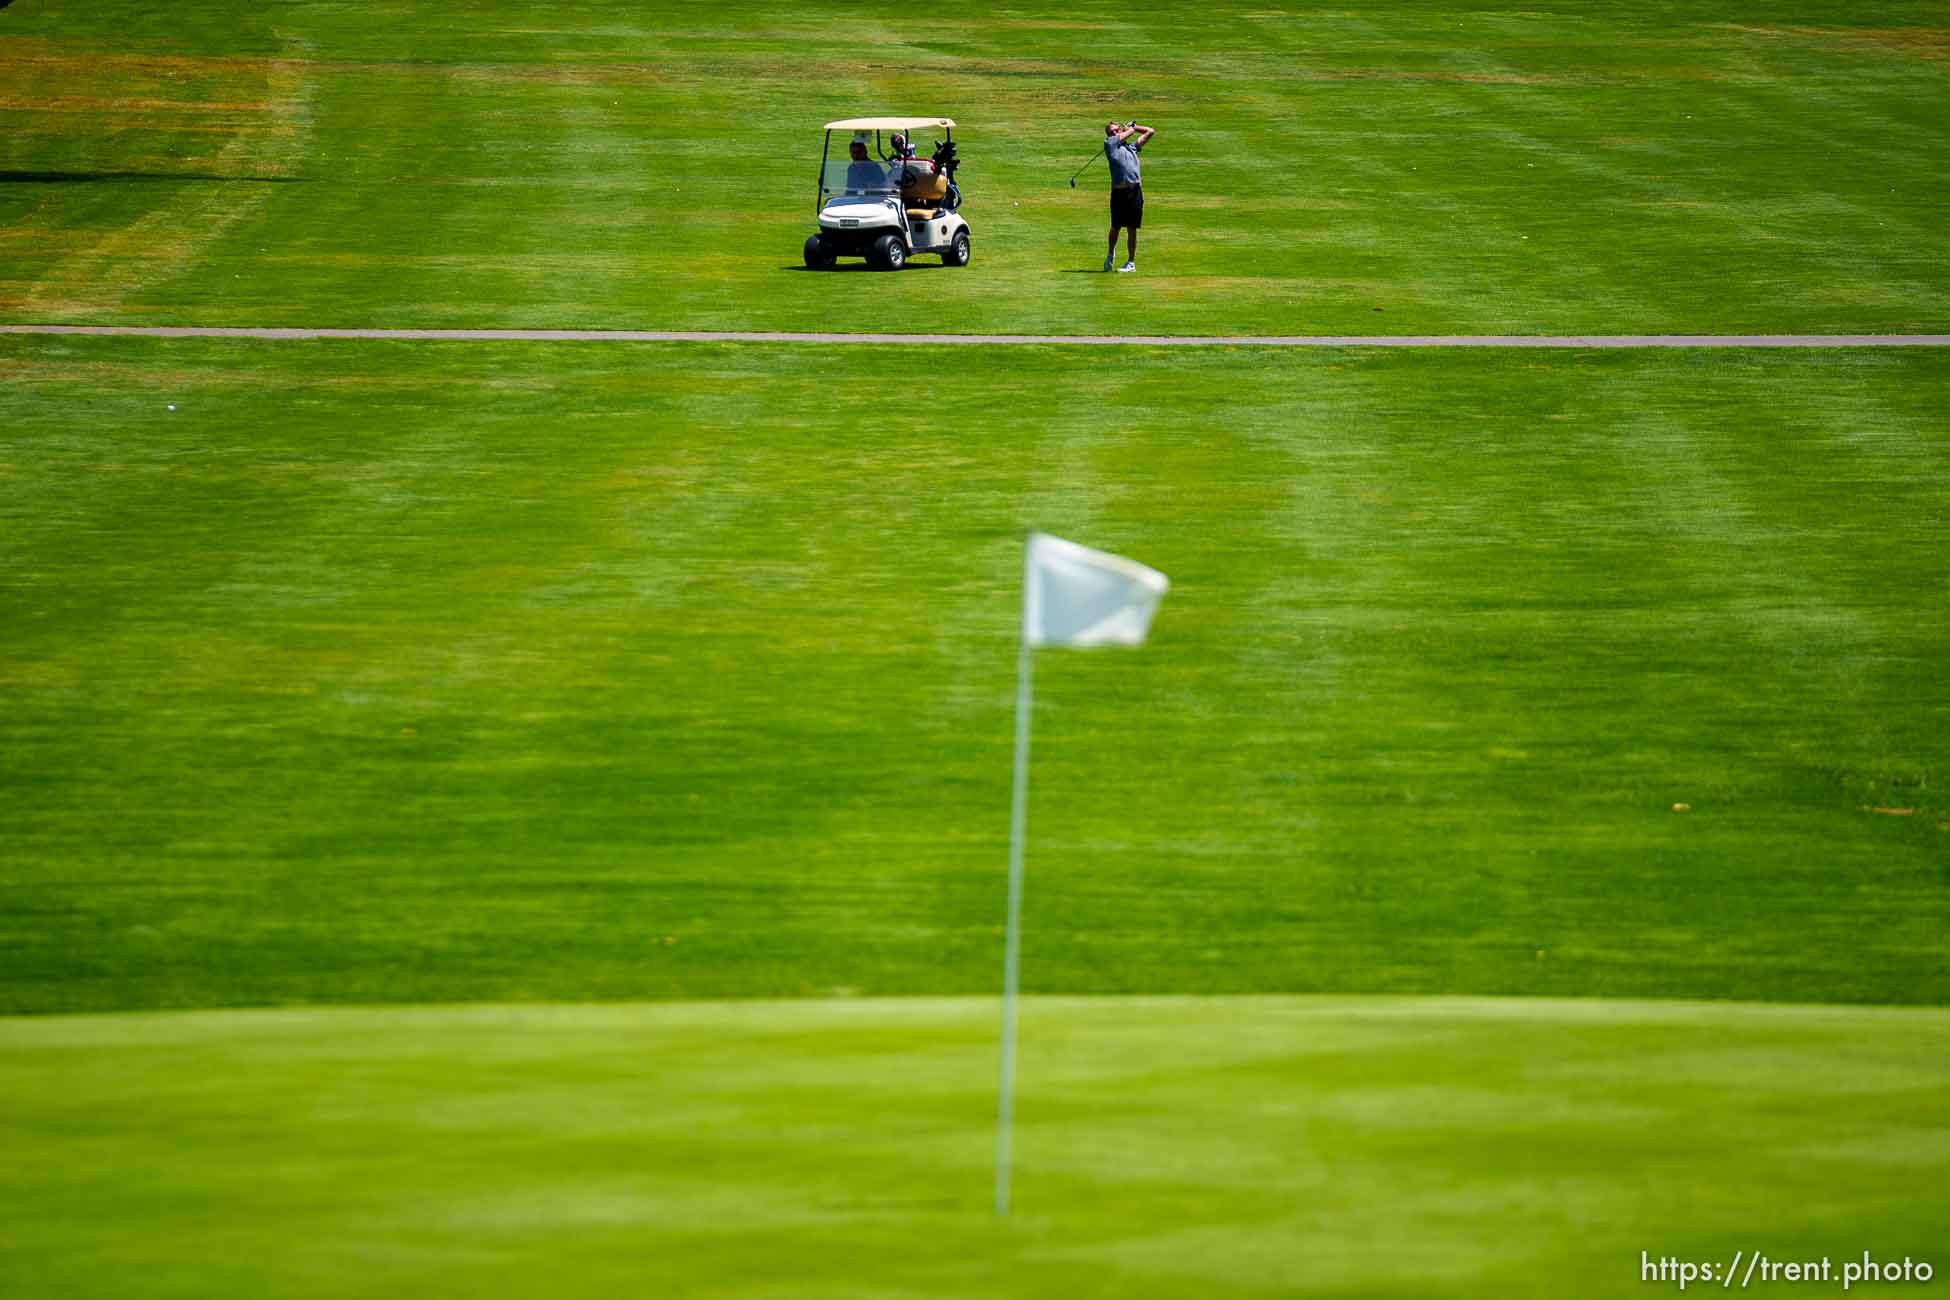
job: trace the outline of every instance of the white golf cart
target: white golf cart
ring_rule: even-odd
[[[945,118],[881,117],[827,122],[820,171],[816,231],[803,246],[806,267],[830,270],[839,256],[859,256],[880,270],[899,270],[913,254],[937,254],[945,266],[966,267],[970,257],[970,228],[958,212],[961,200],[953,177],[959,165],[952,137],[953,121]],[[945,134],[928,157],[915,156],[912,145],[897,151],[893,139],[913,140],[914,133],[940,128]],[[839,156],[833,156],[833,133],[843,133]]]

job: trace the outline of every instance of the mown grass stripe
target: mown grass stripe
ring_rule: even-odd
[[[178,338],[239,338],[265,341],[347,339],[418,341],[495,341],[730,342],[840,344],[844,343],[991,345],[1180,346],[1605,349],[1950,347],[1950,334],[1869,335],[1315,335],[1097,335],[638,330],[472,329],[106,326],[16,324],[0,326],[0,334]]]

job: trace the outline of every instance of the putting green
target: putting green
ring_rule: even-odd
[[[998,1223],[990,1211],[996,1020],[990,999],[189,1013],[0,1020],[1,1291],[72,1299],[210,1296],[1018,1296],[1387,1295],[1644,1296],[1640,1251],[1710,1262],[1757,1250],[1776,1258],[1943,1258],[1950,1155],[1950,1011],[1572,1001],[1255,998],[1030,999],[1024,1012],[1015,1217]]]

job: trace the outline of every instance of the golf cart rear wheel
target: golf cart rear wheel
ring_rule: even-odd
[[[969,231],[963,230],[957,233],[948,249],[944,250],[941,256],[943,265],[953,267],[964,267],[968,265],[971,255]]]
[[[888,234],[876,239],[869,252],[869,261],[877,268],[883,270],[900,270],[904,264],[906,251],[898,235]]]
[[[827,246],[820,235],[814,234],[807,239],[804,248],[804,262],[809,269],[831,269],[835,263],[837,257]]]

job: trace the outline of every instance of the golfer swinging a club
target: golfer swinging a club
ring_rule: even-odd
[[[1121,227],[1127,232],[1127,260],[1119,272],[1134,272],[1138,231],[1142,225],[1143,201],[1138,153],[1155,133],[1153,128],[1132,122],[1127,127],[1111,121],[1106,124],[1104,150],[1111,176],[1109,241],[1103,270],[1109,272],[1113,268],[1117,237]]]

